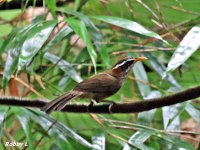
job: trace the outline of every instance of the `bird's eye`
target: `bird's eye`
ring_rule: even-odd
[[[128,67],[132,65],[132,62],[129,61],[124,64]]]
[[[122,68],[122,70],[127,71],[125,70],[129,70],[128,69],[132,64],[133,63],[129,61],[127,62],[123,65],[121,66]]]

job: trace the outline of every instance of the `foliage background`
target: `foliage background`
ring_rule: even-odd
[[[65,3],[57,8],[55,0],[45,0],[42,8],[38,9],[33,3],[33,7],[25,7],[30,1],[26,0],[21,9],[0,11],[0,65],[1,95],[27,97],[31,100],[35,98],[52,99],[72,89],[77,83],[95,73],[108,69],[121,57],[128,55],[135,57],[140,56],[148,57],[148,61],[136,65],[126,82],[117,94],[109,98],[119,103],[136,101],[147,98],[158,97],[171,94],[190,87],[199,85],[200,68],[199,61],[199,34],[200,9],[198,0],[173,0],[169,1],[155,0],[151,1],[129,0],[78,0]],[[0,123],[1,149],[10,149],[4,145],[6,141],[28,142],[29,147],[22,147],[26,149],[74,149],[175,149],[183,148],[188,149],[198,149],[200,140],[199,135],[200,111],[199,100],[195,100],[171,106],[136,114],[111,114],[107,115],[89,114],[60,113],[56,112],[49,116],[37,110],[13,107],[0,106]],[[75,100],[71,103],[88,103],[88,100]],[[149,33],[145,32],[144,28],[148,29]],[[183,129],[186,134],[181,134]],[[162,79],[166,75],[168,77]]]

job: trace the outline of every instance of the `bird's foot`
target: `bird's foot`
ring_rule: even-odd
[[[90,112],[91,108],[94,106],[94,102],[92,100],[89,105],[87,107],[87,112]]]
[[[110,113],[112,113],[112,109],[113,105],[117,105],[115,104],[117,103],[111,100],[101,100],[101,102],[105,102],[110,103],[109,107],[108,108]]]

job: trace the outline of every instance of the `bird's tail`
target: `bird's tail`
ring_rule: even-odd
[[[69,101],[75,98],[76,96],[77,98],[80,94],[74,91],[70,91],[72,92],[67,93],[63,95],[62,95],[54,100],[48,103],[40,109],[42,110],[40,111],[43,111],[47,113],[48,114],[49,114],[53,111],[59,111],[61,110],[67,105],[68,101]]]

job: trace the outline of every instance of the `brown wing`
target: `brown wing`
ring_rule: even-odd
[[[102,74],[98,74],[92,77],[87,79],[88,80],[85,80],[77,85],[74,90],[86,92],[99,93],[108,93],[112,94],[118,91],[121,86],[118,84],[117,79],[110,75],[106,73],[100,73]]]

